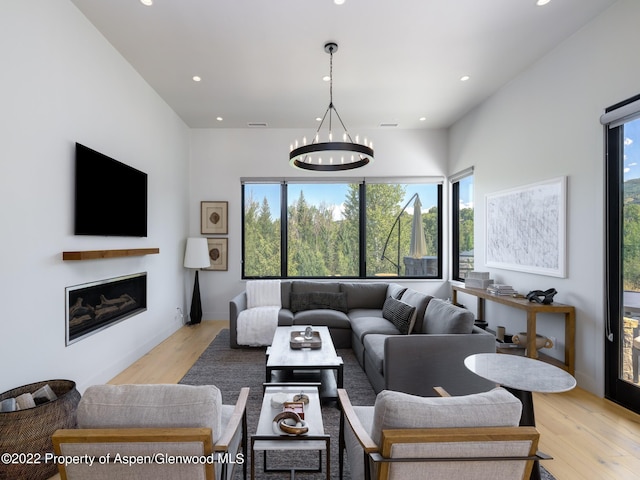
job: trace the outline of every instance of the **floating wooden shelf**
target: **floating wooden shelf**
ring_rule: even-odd
[[[74,251],[62,252],[63,260],[88,260],[109,258],[113,258],[133,256],[139,256],[159,253],[159,248],[144,248],[142,249],[131,249],[109,250]]]

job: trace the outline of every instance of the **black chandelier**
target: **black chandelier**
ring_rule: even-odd
[[[290,164],[295,167],[307,170],[322,171],[337,171],[355,169],[366,165],[373,161],[374,153],[371,142],[368,142],[366,138],[361,143],[358,136],[353,139],[344,124],[333,103],[333,53],[337,51],[338,45],[333,42],[325,43],[324,49],[330,56],[330,102],[312,141],[308,145],[305,137],[300,143],[297,139],[291,146],[290,156]],[[334,141],[333,122],[334,113],[342,128],[342,141]],[[328,141],[320,141],[320,132],[327,119],[328,125]]]

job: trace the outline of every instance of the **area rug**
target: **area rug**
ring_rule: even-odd
[[[235,404],[241,387],[251,387],[247,407],[248,435],[255,433],[262,402],[262,385],[265,380],[265,348],[230,349],[229,344],[229,331],[226,329],[221,331],[179,383],[191,385],[215,385],[222,391],[224,404]],[[344,360],[344,387],[348,392],[353,405],[374,405],[375,394],[366,376],[360,367],[351,349],[343,349],[336,352]],[[323,421],[326,433],[331,435],[331,479],[339,479],[338,461],[339,413],[334,403],[322,406]],[[263,457],[259,452],[256,463],[256,478],[267,480],[284,478],[283,473],[263,473]],[[306,468],[318,466],[318,456],[302,454],[294,459],[296,464]],[[293,459],[280,457],[269,453],[269,468],[276,468]],[[326,479],[325,473],[296,473],[296,477],[307,479]],[[541,468],[542,480],[554,480],[554,477],[545,470]],[[242,468],[236,468],[234,480],[242,480]],[[347,462],[345,462],[344,480],[351,479]]]

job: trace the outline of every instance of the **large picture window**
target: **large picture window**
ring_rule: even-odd
[[[386,277],[421,278],[441,278],[442,266],[442,184],[441,180],[422,179],[421,183],[368,180],[326,182],[242,180],[243,213],[243,278],[322,278],[327,277],[360,278]]]

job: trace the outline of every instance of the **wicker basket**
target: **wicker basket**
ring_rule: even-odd
[[[34,480],[47,479],[57,473],[57,466],[54,462],[44,463],[45,453],[53,451],[51,436],[58,428],[76,428],[76,410],[80,399],[80,395],[76,388],[75,382],[67,380],[49,380],[19,387],[0,394],[0,401],[9,398],[16,397],[24,393],[32,393],[46,384],[50,386],[58,398],[53,401],[42,404],[32,408],[13,412],[0,413],[0,453],[14,453],[37,454],[32,460],[37,460],[40,454],[39,464],[30,464],[20,463],[9,465],[3,465],[0,469],[0,480],[13,480],[17,479]]]

